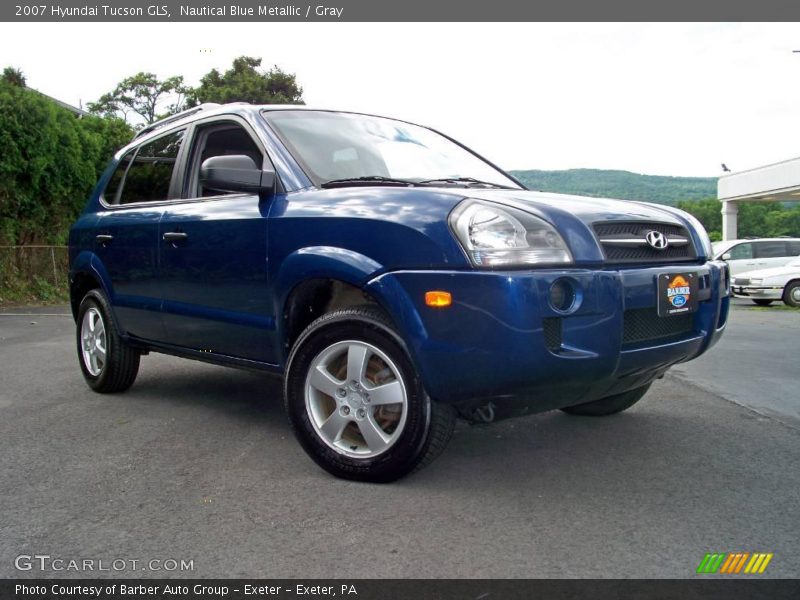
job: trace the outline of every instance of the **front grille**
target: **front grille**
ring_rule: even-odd
[[[734,285],[741,286],[749,285],[750,283],[750,279],[748,278],[734,278]]]
[[[543,329],[545,344],[548,350],[555,352],[561,348],[562,340],[562,327],[560,318],[543,318]]]
[[[656,308],[628,309],[624,314],[623,344],[630,344],[658,340],[664,342],[671,338],[678,338],[692,331],[693,327],[693,314],[683,314],[666,317],[659,317]]]
[[[606,222],[593,224],[594,230],[603,248],[607,261],[614,263],[639,262],[669,262],[695,259],[696,256],[690,235],[686,229],[680,226],[662,223],[640,222]],[[677,240],[686,239],[687,244],[671,243],[663,250],[654,249],[643,240],[649,231],[655,231]],[[634,243],[620,244],[618,240],[632,240],[642,239],[641,243]]]

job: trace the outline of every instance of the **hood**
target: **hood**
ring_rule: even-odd
[[[590,225],[595,222],[614,221],[636,221],[668,223],[686,227],[685,223],[674,215],[670,208],[642,202],[590,197],[521,190],[471,190],[459,190],[466,196],[506,204],[530,212],[538,213],[542,216],[569,215],[577,218],[585,224]]]
[[[800,265],[790,266],[786,265],[781,267],[776,267],[764,269],[760,269],[739,273],[734,276],[737,279],[745,279],[759,278],[763,279],[771,277],[796,276],[800,276]]]

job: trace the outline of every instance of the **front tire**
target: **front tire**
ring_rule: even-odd
[[[452,407],[433,402],[425,392],[403,342],[384,313],[375,307],[368,306],[339,310],[317,319],[301,334],[290,354],[285,382],[285,403],[290,422],[302,447],[317,464],[335,476],[347,479],[382,483],[394,481],[428,464],[441,453],[452,435],[455,421],[455,412]]]
[[[83,376],[90,388],[99,393],[110,393],[121,392],[129,388],[135,380],[138,373],[140,361],[140,352],[124,343],[118,334],[109,304],[101,290],[91,290],[82,300],[78,310],[76,336],[78,358]]]
[[[586,416],[606,416],[618,413],[628,409],[641,399],[647,392],[652,384],[648,384],[642,387],[587,403],[577,405],[563,408],[561,410],[566,413],[571,415]]]
[[[793,307],[800,307],[800,281],[792,281],[786,287],[783,296],[783,300],[786,305]]]

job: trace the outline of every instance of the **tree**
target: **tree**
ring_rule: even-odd
[[[721,207],[721,202],[715,198],[707,198],[709,199],[695,201],[689,200],[679,201],[677,207],[690,213],[700,221],[712,239],[716,238],[721,239],[722,224]]]
[[[97,102],[87,104],[91,113],[103,116],[115,116],[127,121],[129,113],[133,113],[139,116],[148,125],[161,118],[179,112],[183,109],[186,96],[191,90],[183,84],[183,76],[174,76],[160,81],[154,73],[140,72],[121,81],[114,90],[100,97]],[[171,100],[170,104],[164,104]]]
[[[3,149],[0,159],[0,244],[65,243],[69,225],[81,211],[100,174],[106,167],[113,152],[131,139],[133,130],[120,119],[109,120],[93,116],[79,118],[42,94],[0,80],[0,145]]]
[[[26,87],[26,78],[21,70],[9,66],[4,68],[2,76],[3,81],[11,85],[19,87]]]
[[[232,68],[221,74],[215,68],[201,78],[200,85],[192,90],[186,104],[193,106],[207,102],[227,103],[241,101],[253,104],[303,104],[302,88],[297,85],[296,75],[284,72],[277,65],[268,71],[260,69],[262,58],[243,56],[234,59]]]
[[[766,237],[787,236],[800,236],[800,204],[786,206],[779,202],[744,202],[739,205],[737,234],[739,238],[750,236]],[[713,197],[705,200],[695,201],[680,201],[677,207],[691,213],[701,222],[713,240],[721,239],[722,220],[721,215],[721,202]]]

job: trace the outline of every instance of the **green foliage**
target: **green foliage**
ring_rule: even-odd
[[[713,241],[719,241],[712,238],[717,237],[721,240],[722,223],[721,208],[721,202],[715,198],[705,198],[707,199],[696,201],[679,201],[677,207],[692,214],[701,222]]]
[[[625,171],[589,169],[571,169],[558,171],[526,170],[510,172],[530,189],[550,192],[643,201],[674,205],[679,200],[698,200],[716,195],[716,178],[676,177],[643,175]]]
[[[191,89],[184,85],[182,76],[174,76],[160,81],[154,73],[140,72],[135,75],[124,79],[116,86],[114,90],[100,97],[98,101],[87,105],[90,112],[97,115],[108,117],[118,117],[126,121],[131,113],[139,116],[148,125],[159,119],[181,111],[184,104],[184,98]],[[164,102],[170,99],[174,102],[164,106]]]
[[[738,238],[751,236],[764,237],[792,236],[800,238],[800,204],[785,205],[779,202],[750,202],[752,203],[740,203],[737,222]],[[691,213],[703,224],[713,241],[720,241],[722,225],[721,212],[722,205],[720,201],[714,198],[710,198],[700,201],[680,201],[677,207]]]
[[[91,190],[115,149],[131,140],[132,131],[124,122],[89,116],[79,119],[72,113],[36,92],[0,81],[0,148],[4,149],[0,157],[0,244],[61,243],[65,241],[69,225],[81,211]]]
[[[227,103],[241,101],[253,104],[303,104],[302,88],[298,86],[295,75],[286,73],[276,66],[265,72],[260,67],[263,59],[245,56],[241,56],[233,61],[232,67],[223,74],[214,69],[201,78],[200,85],[189,92],[187,103],[189,107],[208,102]]]
[[[26,78],[21,70],[9,66],[4,68],[2,76],[2,81],[18,87],[26,87]]]

